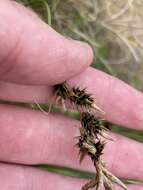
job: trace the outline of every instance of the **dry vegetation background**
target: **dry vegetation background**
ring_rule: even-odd
[[[45,22],[52,26],[56,30],[69,38],[70,37],[88,42],[93,48],[94,54],[95,54],[94,59],[93,66],[119,78],[130,84],[139,90],[143,91],[143,26],[143,0],[16,0],[31,8],[37,12]],[[143,133],[122,128],[116,126],[112,130],[119,133],[132,138],[143,142]],[[73,170],[69,170],[65,168],[60,168],[48,166],[49,171],[61,173],[66,175],[88,177],[92,174],[74,172]]]

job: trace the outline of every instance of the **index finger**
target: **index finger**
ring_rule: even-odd
[[[104,118],[109,121],[113,123],[128,127],[130,128],[143,129],[143,94],[137,90],[120,80],[116,78],[97,70],[90,68],[89,67],[86,71],[78,76],[74,77],[74,79],[70,81],[71,85],[77,85],[83,88],[87,87],[87,91],[92,94],[94,95],[96,101],[98,106],[102,108],[105,112]]]
[[[29,85],[34,84],[46,84],[50,85],[62,82],[80,73],[87,68],[90,64],[92,60],[92,50],[88,44],[69,39],[66,38],[59,34],[46,24],[35,14],[30,10],[19,4],[13,1],[5,0],[1,0],[0,3],[0,63],[0,79],[4,81],[12,82],[20,84],[25,84]]]
[[[92,68],[88,68],[86,71],[69,81],[71,86],[78,86],[81,88],[87,88],[87,92],[93,94],[96,100],[98,106],[106,112],[104,118],[111,122],[128,127],[133,128],[139,129],[143,129],[143,94],[120,80],[102,72]],[[28,86],[16,85],[8,83],[0,82],[0,99],[13,101],[26,102],[34,102],[35,98],[39,103],[45,103],[53,101],[53,91],[52,87],[44,86]]]

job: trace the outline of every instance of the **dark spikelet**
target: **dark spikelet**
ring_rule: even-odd
[[[76,103],[74,104],[80,107],[84,107],[88,109],[88,108],[92,108],[93,102],[94,104],[94,99],[92,98],[90,94],[86,93],[85,89],[80,90],[77,86],[77,88],[73,87],[72,90],[72,94],[71,92],[70,98],[69,96],[71,102]]]
[[[94,163],[99,160],[100,156],[104,153],[102,153],[105,145],[105,143],[100,141],[99,139],[96,143],[95,140],[95,139],[87,133],[87,131],[83,128],[81,128],[80,133],[81,131],[80,135],[81,134],[79,138],[79,140],[77,144],[80,149],[81,156],[83,153],[89,155]]]
[[[61,97],[59,98],[66,100],[69,96],[70,93],[69,88],[65,82],[61,84],[58,84],[54,86],[57,97]]]
[[[96,154],[91,157],[92,160],[94,164],[95,165],[98,160],[99,162],[99,159],[103,153],[104,147],[105,147],[105,143],[99,140],[98,142],[94,144],[94,146],[96,149]]]
[[[81,112],[81,123],[82,127],[86,129],[87,133],[92,136],[92,135],[95,136],[97,136],[100,132],[101,134],[101,131],[106,129],[106,126],[104,125],[105,123],[106,122],[98,118],[94,115],[91,114],[87,112],[83,112],[82,114]]]
[[[54,87],[56,96],[60,99],[63,100],[69,100],[69,102],[73,105],[77,107],[75,108],[84,108],[90,110],[88,109],[94,108],[94,100],[91,94],[88,94],[85,89],[81,89],[78,87],[69,87],[69,86],[65,81],[64,83],[55,85]]]

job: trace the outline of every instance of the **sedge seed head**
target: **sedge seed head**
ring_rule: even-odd
[[[56,95],[61,99],[65,100],[69,100],[70,102],[71,103],[75,105],[77,109],[78,108],[87,109],[87,110],[94,109],[103,113],[103,111],[95,104],[94,99],[91,94],[87,93],[85,89],[81,89],[78,87],[70,87],[65,81],[64,83],[55,85],[55,87]]]
[[[96,116],[91,114],[87,112],[83,112],[81,115],[81,124],[84,129],[85,127],[85,129],[89,135],[93,135],[94,136],[101,132],[103,129],[103,120],[98,119]]]
[[[62,99],[66,100],[69,96],[69,88],[65,82],[64,83],[55,85],[54,87],[56,92],[56,95]]]
[[[72,102],[77,106],[87,108],[87,109],[92,108],[92,104],[94,103],[94,99],[90,96],[92,95],[86,93],[85,89],[80,90],[77,86],[77,88],[73,87],[72,90],[71,96],[69,97],[71,102]]]

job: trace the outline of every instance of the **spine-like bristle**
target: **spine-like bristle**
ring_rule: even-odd
[[[94,103],[92,104],[92,108],[100,112],[102,112],[100,113],[105,115],[105,111],[104,111]]]

